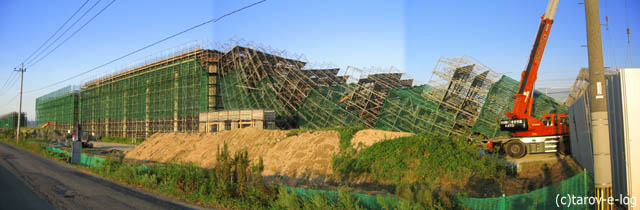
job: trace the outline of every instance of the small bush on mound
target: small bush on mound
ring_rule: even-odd
[[[286,134],[286,137],[296,136],[302,133],[313,131],[311,129],[303,128],[296,128],[298,129],[293,129],[289,130]]]
[[[338,179],[344,184],[348,184],[353,180],[364,178],[375,184],[390,184],[396,186],[396,195],[408,203],[398,203],[398,207],[415,203],[432,208],[456,208],[458,193],[466,191],[466,180],[472,177],[477,180],[485,180],[496,181],[506,176],[505,165],[492,156],[481,155],[477,152],[477,148],[460,139],[440,136],[422,134],[378,142],[369,147],[356,151],[351,147],[341,147],[341,151],[333,157],[332,164],[333,170]]]

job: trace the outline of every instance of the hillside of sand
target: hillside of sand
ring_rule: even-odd
[[[263,176],[281,180],[292,181],[302,180],[316,182],[323,182],[326,175],[331,174],[331,160],[333,155],[339,151],[339,134],[335,131],[317,131],[300,133],[296,135],[287,137],[288,131],[276,130],[260,130],[253,128],[245,128],[205,134],[181,133],[160,133],[156,134],[125,154],[125,158],[141,160],[147,160],[161,162],[192,162],[206,168],[215,168],[217,150],[226,143],[229,151],[233,153],[247,150],[252,163],[262,156],[264,167]],[[367,146],[382,140],[411,135],[411,133],[393,132],[368,129],[357,132],[352,139],[352,144]]]

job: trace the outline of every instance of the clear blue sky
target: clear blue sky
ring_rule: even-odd
[[[268,0],[264,3],[231,16],[213,25],[207,25],[115,63],[90,74],[50,89],[26,94],[23,108],[31,119],[35,119],[35,98],[67,85],[78,85],[90,78],[120,69],[126,64],[137,61],[156,52],[194,40],[205,39],[222,42],[235,38],[254,42],[293,53],[304,54],[308,61],[318,63],[328,62],[342,68],[347,66],[366,67],[396,67],[420,82],[428,80],[438,58],[447,57],[471,56],[497,71],[518,79],[527,59],[542,14],[546,8],[547,0],[525,1],[500,0],[495,1],[287,1]],[[48,57],[29,69],[25,75],[25,91],[32,90],[92,68],[179,31],[253,2],[244,0],[236,1],[130,1],[118,0],[75,36]],[[0,86],[11,76],[11,70],[28,56],[58,28],[84,1],[34,1],[0,0]],[[561,0],[542,63],[538,87],[570,87],[580,67],[587,66],[587,50],[580,46],[586,44],[584,6],[574,1]],[[609,32],[603,27],[603,42],[605,50],[605,66],[640,66],[640,14],[640,1],[627,0],[628,17],[625,17],[625,1],[600,0],[602,23],[605,15],[609,15]],[[18,92],[17,84],[0,91],[0,114],[17,110],[17,99],[7,104]],[[631,29],[631,48],[636,53],[628,60],[626,31],[627,23]],[[75,28],[81,25],[111,0],[103,0]],[[97,1],[91,0],[80,14]],[[554,78],[554,83],[545,81]]]

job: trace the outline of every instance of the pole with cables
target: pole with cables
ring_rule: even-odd
[[[585,0],[585,7],[588,49],[590,106],[591,116],[591,132],[593,149],[595,194],[596,199],[608,200],[611,196],[612,178],[608,120],[608,116],[606,100],[606,92],[601,35],[600,20],[598,4],[598,0]],[[596,210],[604,209],[608,210],[613,208],[607,202],[603,202],[596,206]]]
[[[16,139],[16,143],[20,142],[19,141],[21,124],[22,120],[22,101],[23,81],[23,75],[26,70],[24,67],[24,64],[21,64],[21,67],[18,69],[14,69],[15,71],[19,71],[21,75],[20,78],[20,84],[19,101],[18,120],[17,124]]]

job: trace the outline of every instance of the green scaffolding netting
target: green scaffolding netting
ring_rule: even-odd
[[[72,125],[76,119],[77,115],[77,108],[78,96],[75,92],[71,92],[66,94],[53,97],[45,98],[40,98],[36,99],[36,116],[37,124],[41,125],[48,122],[52,122],[56,121],[57,124],[67,124]]]
[[[505,112],[511,111],[513,102],[514,101],[512,96],[517,90],[519,86],[519,82],[512,79],[506,76],[502,76],[500,80],[491,86],[487,95],[485,102],[482,107],[478,118],[472,128],[472,132],[480,134],[488,138],[493,138],[499,136],[510,136],[510,132],[500,131],[499,122],[502,119],[506,119]]]
[[[558,113],[567,114],[568,112],[568,107],[555,101],[553,98],[538,91],[534,91],[533,97],[534,97],[533,109],[533,113],[532,116],[537,117],[535,118],[541,119],[543,114]]]
[[[241,70],[238,69],[225,76],[221,77],[220,82],[220,89],[222,105],[225,109],[263,109],[274,110],[276,113],[276,120],[280,122],[286,121],[292,119],[294,113],[290,110],[286,109],[283,103],[277,99],[273,89],[273,85],[269,76],[262,78],[256,85],[256,87],[249,87],[243,82],[246,80]]]
[[[344,126],[362,124],[362,122],[355,114],[351,113],[346,110],[346,104],[340,102],[340,99],[347,95],[355,90],[355,86],[352,84],[345,84],[347,85],[327,86],[318,86],[313,88],[303,102],[297,111],[298,125],[304,128],[318,129],[321,128],[334,127],[339,125]]]
[[[431,87],[424,85],[406,88],[399,88],[390,90],[385,101],[382,109],[377,118],[376,128],[386,130],[419,133],[423,132],[440,134],[444,135],[448,135],[454,123],[454,116],[450,113],[438,109],[438,104],[424,97],[424,93]]]
[[[147,117],[151,120],[173,119],[176,111],[179,116],[198,116],[200,112],[206,111],[207,103],[205,96],[203,101],[203,93],[206,97],[206,85],[201,84],[207,80],[207,74],[195,58],[186,58],[169,64],[151,68],[136,74],[108,81],[104,83],[82,89],[82,121],[87,121],[105,119],[121,120],[126,119],[146,119]]]
[[[105,136],[120,136],[124,135],[131,136],[145,136],[147,131],[151,133],[176,130],[181,131],[197,131],[199,112],[207,112],[208,102],[207,98],[208,92],[207,83],[209,78],[207,73],[195,57],[189,57],[143,69],[131,73],[118,76],[82,89],[80,93],[81,100],[79,104],[80,110],[79,118],[84,128]],[[179,122],[176,127],[173,122]]]
[[[487,95],[485,102],[482,107],[478,118],[472,128],[472,132],[482,135],[488,139],[501,136],[510,136],[510,132],[500,131],[499,125],[499,121],[503,119],[508,119],[504,115],[505,112],[511,112],[513,105],[513,94],[516,93],[519,86],[519,82],[507,76],[502,76],[500,80],[491,86]],[[567,107],[557,102],[552,98],[538,91],[534,91],[533,98],[534,96],[533,111],[532,116],[539,119],[541,118],[543,114],[556,113],[567,113]]]

